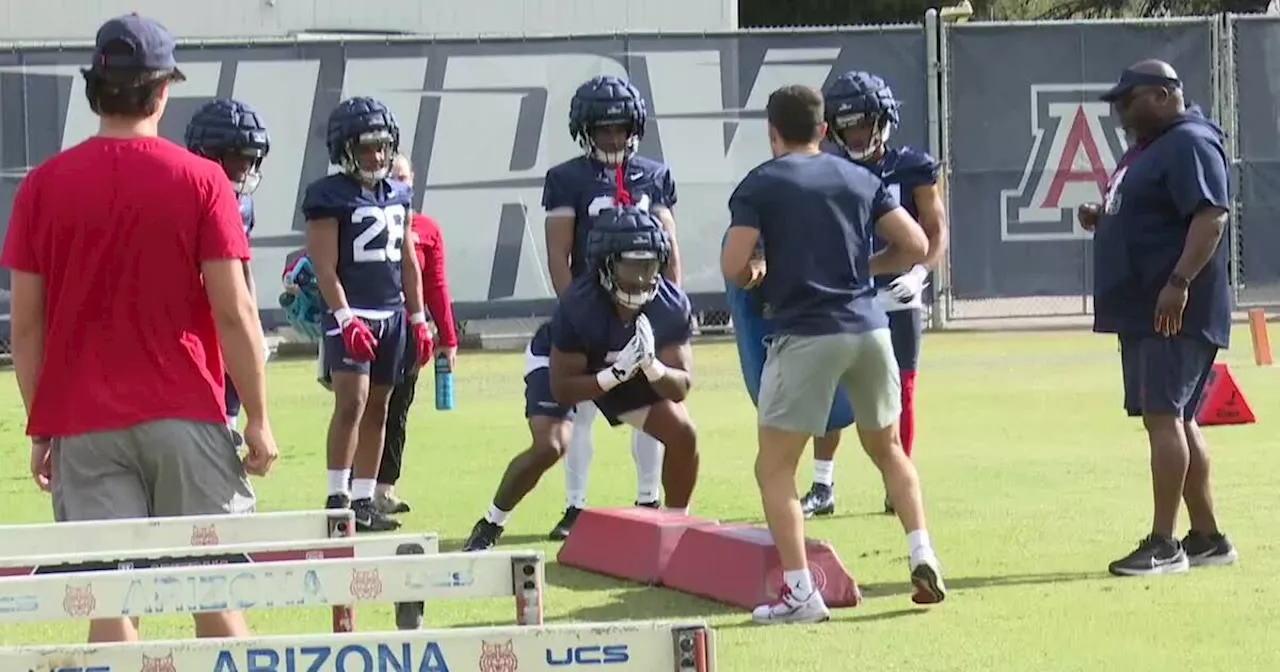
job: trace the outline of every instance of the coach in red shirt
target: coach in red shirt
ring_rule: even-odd
[[[448,358],[451,370],[455,361],[458,343],[445,267],[445,251],[442,233],[436,221],[420,213],[414,215],[412,223],[414,247],[422,273],[424,303],[434,321],[441,354]],[[381,510],[388,514],[407,513],[411,507],[395,495],[394,488],[401,474],[406,438],[409,411],[414,399],[419,375],[418,360],[414,349],[413,357],[406,357],[406,371],[402,382],[394,388],[389,403],[388,421],[374,499]],[[413,185],[412,164],[408,157],[402,154],[396,157],[393,167],[393,178]],[[410,343],[411,350],[417,347]]]
[[[171,85],[185,80],[174,59],[174,38],[159,24],[133,14],[110,20],[98,30],[92,66],[84,72],[88,104],[100,118],[99,134],[45,161],[25,178],[16,195],[1,263],[12,271],[12,355],[32,437],[31,471],[40,488],[52,491],[55,519],[65,521],[251,512],[256,500],[245,473],[265,474],[278,454],[267,417],[262,335],[255,303],[248,291],[242,265],[250,254],[235,194],[221,167],[157,136]],[[225,423],[223,350],[248,418],[244,436],[249,452],[242,462]],[[249,633],[240,613],[196,615],[199,636],[244,636]],[[136,625],[127,618],[93,621],[89,641],[137,640]]]

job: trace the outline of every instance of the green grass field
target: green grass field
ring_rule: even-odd
[[[828,625],[767,628],[752,626],[746,613],[663,589],[630,585],[549,564],[547,614],[549,621],[595,621],[704,616],[720,631],[720,669],[732,672],[799,670],[849,671],[1208,670],[1219,672],[1280,670],[1280,619],[1276,511],[1280,509],[1280,440],[1271,420],[1280,405],[1280,373],[1252,365],[1246,331],[1236,331],[1236,348],[1224,355],[1262,421],[1256,425],[1210,429],[1219,515],[1243,556],[1236,567],[1193,570],[1189,575],[1151,579],[1113,579],[1104,568],[1146,533],[1150,517],[1148,462],[1142,427],[1122,416],[1115,340],[1081,333],[943,334],[928,336],[920,381],[918,460],[922,474],[932,535],[952,591],[946,603],[924,611],[910,603],[904,535],[896,520],[878,514],[883,493],[877,476],[851,436],[837,465],[838,515],[809,525],[810,536],[831,540],[861,584],[867,600],[857,609],[838,610]],[[457,375],[459,410],[436,413],[427,377],[411,422],[408,467],[399,492],[415,506],[405,529],[440,532],[443,550],[455,550],[485,508],[506,460],[528,443],[521,398],[522,354],[464,354]],[[740,380],[734,346],[717,342],[697,347],[697,385],[690,402],[701,436],[703,468],[694,513],[727,521],[760,521],[761,513],[751,471],[755,448],[754,414]],[[325,497],[322,453],[330,400],[313,379],[313,362],[289,361],[270,365],[274,428],[284,456],[272,476],[257,483],[262,511],[316,508]],[[0,430],[7,437],[1,490],[8,523],[50,521],[49,500],[30,483],[17,388],[7,373],[0,384]],[[629,505],[635,488],[627,434],[599,422],[590,501],[597,506]],[[508,527],[507,547],[541,548],[553,559],[557,547],[542,540],[563,507],[563,471],[555,470],[517,511]],[[438,627],[508,623],[512,615],[508,600],[428,604],[428,624]],[[267,635],[326,630],[330,617],[326,609],[251,612],[256,630]],[[84,626],[68,622],[3,627],[2,643],[80,642]],[[144,638],[190,637],[189,618],[144,621]],[[361,610],[360,629],[394,629],[389,607]]]

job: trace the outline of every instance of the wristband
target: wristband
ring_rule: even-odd
[[[651,363],[644,367],[644,373],[649,382],[656,382],[665,376],[667,372],[667,366],[655,358]]]
[[[344,327],[354,319],[354,313],[348,308],[342,308],[332,311],[333,316],[340,327]]]
[[[604,392],[607,392],[619,385],[622,381],[615,376],[611,368],[607,368],[598,372],[595,376],[597,383]]]
[[[427,324],[427,319],[425,311],[419,311],[410,315],[409,319],[410,323],[415,325],[420,324]]]

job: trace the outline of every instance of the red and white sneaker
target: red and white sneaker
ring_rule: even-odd
[[[757,607],[753,610],[752,617],[755,622],[761,624],[806,623],[817,623],[829,620],[830,612],[819,592],[815,590],[803,599],[798,599],[789,586],[784,584],[778,600]]]

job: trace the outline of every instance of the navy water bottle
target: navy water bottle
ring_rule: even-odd
[[[438,354],[435,359],[434,373],[435,377],[435,401],[436,409],[443,411],[453,410],[455,405],[453,379],[453,374],[449,358],[444,354]]]

